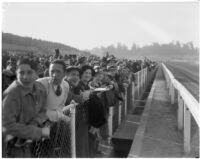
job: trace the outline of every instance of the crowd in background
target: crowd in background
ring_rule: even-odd
[[[99,70],[104,72],[108,72],[111,70],[115,70],[119,73],[122,74],[122,77],[127,78],[127,77],[130,72],[134,73],[141,70],[143,68],[148,67],[149,70],[153,69],[156,65],[156,62],[150,60],[146,58],[143,60],[134,60],[122,59],[118,59],[113,55],[109,55],[108,53],[103,57],[101,58],[95,55],[92,55],[88,57],[83,56],[74,54],[66,55],[62,56],[57,48],[55,51],[55,55],[37,55],[31,54],[23,55],[13,54],[15,55],[4,54],[2,57],[2,90],[5,90],[12,82],[16,77],[15,74],[16,68],[16,64],[17,60],[23,57],[24,58],[28,58],[32,60],[37,66],[38,67],[37,72],[38,78],[44,77],[48,76],[48,71],[49,65],[53,60],[58,59],[62,59],[65,61],[66,67],[71,66],[76,66],[80,68],[84,65],[88,64],[88,65],[92,66],[95,70],[95,71]]]
[[[49,91],[48,83],[48,79],[53,78],[53,72],[54,66],[62,66],[64,75],[60,78],[64,81],[62,88],[66,88],[67,92],[67,97],[63,97],[64,101],[64,105],[67,105],[74,101],[80,105],[77,109],[76,118],[76,143],[77,157],[95,157],[95,154],[98,153],[98,143],[100,138],[106,140],[109,134],[101,131],[106,129],[100,129],[107,123],[108,117],[108,108],[115,105],[119,101],[124,101],[125,88],[129,84],[130,80],[135,81],[134,73],[141,70],[143,68],[148,67],[149,71],[155,68],[157,64],[154,62],[146,58],[143,60],[137,60],[119,59],[112,55],[107,54],[101,58],[94,55],[87,57],[79,55],[61,55],[58,49],[55,50],[55,55],[47,56],[42,55],[40,56],[35,56],[34,54],[26,55],[10,55],[6,54],[2,56],[2,91],[7,92],[15,80],[19,80],[15,70],[18,70],[20,65],[32,63],[30,65],[36,72],[34,79],[41,83],[45,87],[47,92]],[[55,119],[50,110],[47,115],[52,124],[51,123],[50,135],[46,135],[51,140],[45,140],[40,147],[40,151],[44,151],[44,149],[48,149],[48,152],[42,152],[43,156],[37,156],[36,152],[33,147],[37,143],[33,143],[30,151],[32,157],[54,157],[51,153],[53,150],[53,145],[55,142],[55,135],[58,128],[58,121],[59,123],[59,127],[62,127],[62,131],[68,130],[63,122],[70,120],[65,116],[69,116],[70,112],[63,112],[64,108],[56,110],[60,120]],[[54,95],[48,93],[47,102],[49,101],[48,107],[57,100],[56,95],[60,93],[59,87],[55,88],[55,100],[53,99]],[[109,88],[109,91],[101,92],[94,92],[95,88]],[[28,62],[23,60],[28,58]],[[65,152],[67,157],[69,152]],[[63,143],[59,143],[61,147]],[[21,60],[21,62],[16,62]],[[66,137],[67,134],[63,136]]]

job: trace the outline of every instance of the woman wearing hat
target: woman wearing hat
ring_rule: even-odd
[[[100,137],[100,133],[99,129],[102,125],[106,123],[106,120],[104,110],[105,110],[101,101],[96,94],[91,93],[90,96],[89,100],[88,100],[84,103],[85,113],[86,113],[88,132],[89,152],[88,156],[82,156],[85,157],[95,157],[95,155],[98,151],[97,152],[98,146],[98,140]],[[95,72],[92,67],[88,65],[84,65],[81,69],[80,71],[80,75],[81,79],[78,85],[75,89],[75,93],[80,94],[83,92],[91,92],[90,90],[89,83],[92,79],[95,74]]]
[[[66,103],[67,106],[72,100],[73,100],[80,104],[76,108],[76,157],[88,157],[89,155],[89,150],[87,144],[88,146],[88,127],[86,117],[85,109],[85,105],[83,105],[84,101],[88,100],[89,96],[89,94],[87,93],[76,93],[75,90],[80,80],[80,70],[78,67],[74,66],[69,66],[66,71],[66,75],[65,80],[69,83],[70,89]]]
[[[66,70],[66,74],[65,81],[67,81],[69,83],[70,89],[66,103],[67,104],[69,104],[71,101],[72,100],[76,101],[78,103],[82,103],[86,100],[88,99],[89,95],[88,93],[81,93],[80,95],[77,93],[75,93],[75,89],[77,86],[80,80],[80,69],[78,67],[74,66],[69,66]]]

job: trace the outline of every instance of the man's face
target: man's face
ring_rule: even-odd
[[[21,64],[23,65],[20,65],[16,71],[17,77],[18,82],[23,86],[27,88],[32,87],[35,80],[36,73],[35,72],[30,66],[31,65],[25,64]]]
[[[79,81],[80,81],[80,75],[78,71],[76,70],[74,70],[70,72],[67,74],[67,80],[75,86],[77,86]]]
[[[56,85],[60,84],[62,81],[65,75],[64,69],[62,65],[58,64],[51,64],[49,68],[49,74],[52,79],[53,84]]]

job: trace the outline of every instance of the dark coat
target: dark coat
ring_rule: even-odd
[[[89,100],[84,103],[84,104],[87,108],[87,112],[86,112],[88,120],[89,125],[94,126],[92,127],[98,128],[102,126],[102,125],[106,123],[106,109],[101,100],[95,93],[92,93],[90,96]],[[86,85],[81,81],[80,81],[77,87],[78,88],[75,88],[76,93],[86,90],[88,90],[90,89],[88,85]]]
[[[98,128],[105,124],[106,122],[106,109],[100,99],[96,94],[92,94],[94,95],[91,95],[89,100],[87,101],[88,109],[88,120],[89,124],[96,128]]]

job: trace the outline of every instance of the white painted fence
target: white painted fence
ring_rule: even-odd
[[[149,83],[150,82],[149,78],[153,78],[148,76],[148,68],[145,68],[141,70],[135,73],[134,72],[135,79],[136,77],[135,81],[137,86],[136,87],[134,81],[131,81],[131,79],[129,84],[133,84],[131,86],[132,98],[131,96],[132,103],[131,101],[132,105],[136,99],[136,94],[138,99],[142,94]],[[108,126],[109,138],[111,139],[112,136],[114,132],[113,131],[113,122],[114,110],[117,109],[118,109],[118,126],[120,125],[123,120],[121,119],[126,116],[128,112],[127,105],[128,105],[127,100],[128,102],[128,96],[127,87],[125,87],[125,94],[124,101],[122,102],[120,101],[118,106],[114,107],[109,107],[109,111]],[[137,95],[136,93],[137,91]],[[119,108],[116,108],[117,107]]]
[[[178,112],[177,110],[178,128],[179,130],[183,130],[184,134],[184,151],[186,154],[190,153],[191,149],[191,115],[192,115],[196,122],[198,126],[199,129],[200,127],[200,106],[198,102],[184,86],[174,78],[173,74],[169,71],[167,67],[162,63],[162,66],[164,74],[167,84],[167,88],[169,88],[169,94],[171,98],[171,104],[174,104],[175,102],[175,89],[177,90],[178,94]]]

